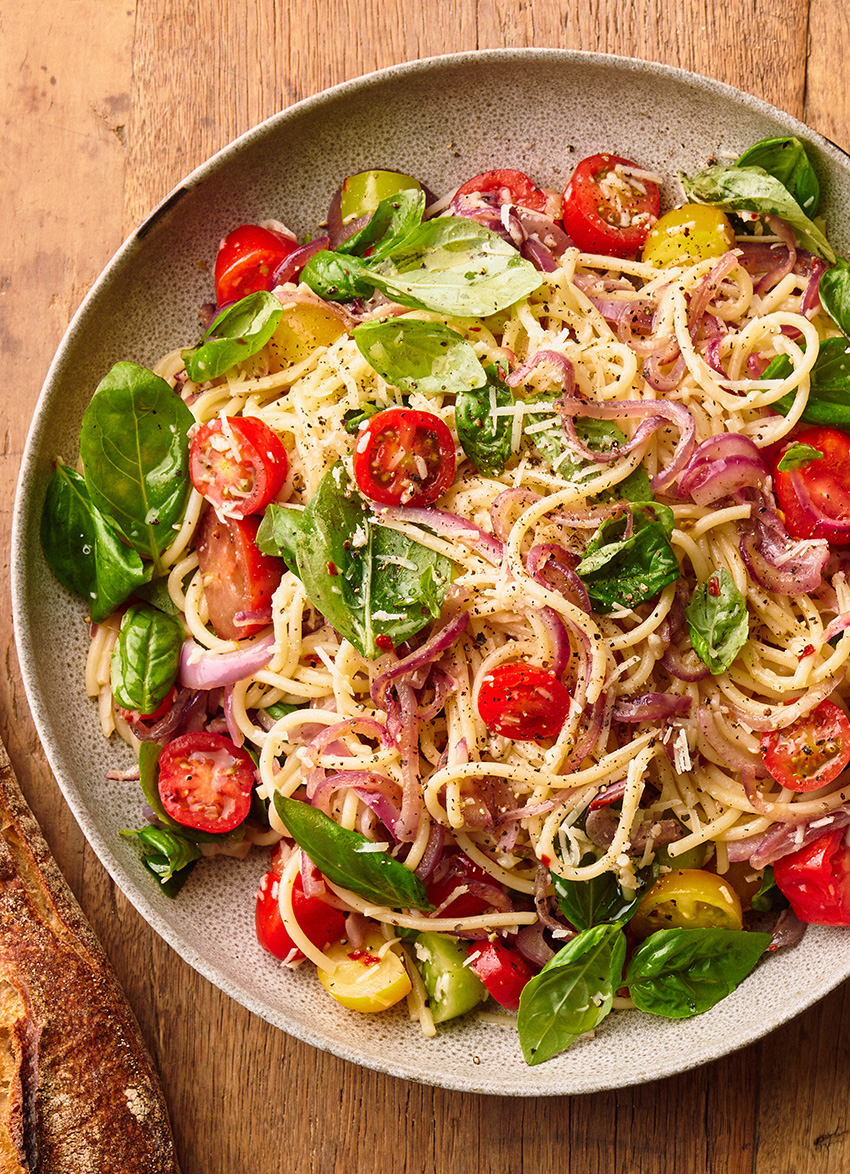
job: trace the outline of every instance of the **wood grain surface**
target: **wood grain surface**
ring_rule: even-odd
[[[2,578],[0,728],[21,783],[60,864],[112,960],[160,1070],[185,1174],[376,1172],[622,1174],[843,1174],[850,1169],[850,985],[756,1045],[688,1074],[640,1087],[584,1097],[529,1100],[454,1094],[378,1075],[314,1050],[254,1018],[192,971],[150,930],[109,879],[82,837],[46,765],[22,690],[10,616],[8,568],[12,504],[19,462],[41,382],[73,311],[122,239],[188,171],[238,134],[285,106],[332,84],[402,61],[455,51],[532,45],[609,52],[682,66],[739,86],[802,119],[846,149],[850,149],[850,89],[844,64],[850,51],[850,5],[840,0],[431,0],[0,0],[3,210],[0,214],[0,369]]]

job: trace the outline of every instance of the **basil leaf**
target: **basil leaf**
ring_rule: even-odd
[[[748,638],[749,630],[749,617],[745,599],[735,585],[731,575],[724,567],[714,571],[707,581],[697,587],[685,613],[693,648],[714,675],[725,672],[733,662]]]
[[[458,332],[441,323],[399,318],[390,318],[361,324],[353,330],[352,336],[361,354],[375,371],[388,382],[406,394],[417,392],[427,396],[453,394],[479,387],[486,381],[485,372],[472,347]]]
[[[151,566],[144,564],[138,553],[124,543],[107,517],[92,504],[84,479],[68,467],[58,463],[48,485],[40,523],[40,538],[46,561],[57,578],[66,588],[82,596],[88,605],[92,621],[102,622],[149,577]]]
[[[663,588],[677,579],[681,572],[669,539],[673,523],[672,510],[658,503],[639,503],[624,507],[622,512],[605,521],[589,544],[576,572],[584,583],[594,611],[602,615],[618,607],[632,608],[656,596]],[[629,538],[622,537],[629,514],[633,519],[633,531]]]
[[[189,378],[196,382],[202,382],[216,378],[234,366],[257,353],[271,338],[283,313],[283,308],[278,298],[266,291],[258,291],[242,299],[220,313],[211,324],[196,347],[182,351],[182,356]]]
[[[369,251],[369,261],[373,262],[390,253],[403,242],[410,232],[421,224],[425,208],[425,194],[420,190],[404,189],[395,194],[382,200],[365,226],[336,248],[337,253],[362,257]]]
[[[804,467],[815,461],[824,459],[824,454],[819,450],[807,444],[794,443],[784,453],[776,466],[779,471],[787,471]]]
[[[810,374],[810,389],[807,403],[800,417],[801,422],[850,429],[850,342],[845,338],[833,338],[821,341],[817,358]],[[773,359],[762,375],[762,379],[785,379],[792,373],[792,363],[786,355],[780,355]],[[786,415],[794,403],[795,393],[788,393],[771,406]]]
[[[513,417],[509,414],[497,416],[492,409],[512,406],[515,402],[511,389],[499,376],[497,365],[490,365],[485,369],[486,383],[482,386],[458,393],[455,403],[455,427],[464,453],[484,476],[497,476],[502,473],[511,455]]]
[[[727,212],[751,212],[761,216],[776,215],[789,223],[794,230],[801,245],[832,263],[835,259],[835,253],[821,230],[805,213],[794,198],[780,181],[761,167],[751,166],[713,166],[691,178],[679,176],[685,193],[693,201],[718,207]]]
[[[566,880],[554,872],[550,873],[559,907],[570,923],[579,930],[606,923],[625,923],[632,916],[648,887],[653,884],[658,871],[657,866],[651,865],[637,873],[638,886],[635,891],[625,892],[614,873],[606,872],[587,881],[578,882]],[[592,862],[595,858],[591,853],[581,859],[581,866]]]
[[[319,810],[306,803],[274,793],[274,803],[277,813],[298,845],[328,880],[380,905],[395,908],[431,909],[424,883],[415,874],[384,851],[374,851],[371,841],[360,834],[341,827]]]
[[[175,605],[168,589],[168,577],[161,577],[134,588],[133,597],[149,604],[168,615],[177,618],[181,617],[183,613],[180,608]]]
[[[594,1029],[610,1011],[614,993],[620,984],[627,942],[620,925],[595,926],[576,935],[524,987],[521,995],[517,1021],[519,1039],[526,1062],[531,1065],[543,1062],[567,1048],[582,1035]]]
[[[176,681],[179,666],[180,654],[185,636],[182,624],[176,619],[146,604],[134,604],[125,611],[110,665],[110,682],[114,700],[123,708],[136,711],[142,715],[154,713]]]
[[[270,716],[274,722],[304,707],[298,705],[286,703],[276,702],[264,708],[264,712]]]
[[[832,319],[845,336],[850,336],[850,263],[840,257],[834,266],[826,270],[821,276],[818,286],[818,293],[822,307]]]
[[[359,408],[350,409],[345,414],[343,421],[346,432],[350,435],[355,435],[359,432],[361,425],[365,423],[370,419],[381,411],[386,410],[377,404],[367,402],[362,404]]]
[[[332,626],[369,659],[379,654],[376,637],[384,634],[396,645],[413,636],[439,614],[452,578],[452,561],[401,534],[377,523],[362,498],[350,486],[344,470],[339,464],[326,474],[301,516],[297,553],[298,570],[310,601]]]
[[[142,861],[145,866],[160,882],[164,886],[175,877],[177,873],[189,867],[203,855],[200,848],[193,842],[177,831],[158,828],[151,825],[135,831],[125,829],[119,833],[126,838],[137,837],[142,847]]]
[[[692,929],[676,928],[657,931],[639,946],[630,960],[625,979],[634,1003],[640,1010],[669,1018],[687,1018],[708,1010],[734,990],[752,972],[771,939],[771,934],[715,928]]]
[[[369,278],[377,289],[399,304],[460,317],[486,317],[505,309],[540,287],[544,279],[529,261],[524,260],[513,246],[483,226],[468,218],[440,217],[425,222],[405,240],[403,249],[394,252],[369,269]]]
[[[762,139],[744,152],[735,163],[735,167],[758,167],[769,173],[782,184],[807,216],[814,217],[818,210],[820,195],[820,185],[801,140],[793,136]]]
[[[255,542],[262,553],[283,558],[289,570],[297,575],[297,549],[301,533],[301,520],[303,511],[292,506],[271,503],[266,510],[257,532]]]
[[[312,256],[301,272],[301,279],[318,296],[329,301],[351,301],[357,298],[369,299],[374,293],[374,286],[371,282],[368,264],[359,258],[327,250],[322,250]]]
[[[191,483],[188,474],[188,431],[194,422],[192,413],[164,379],[130,362],[118,362],[101,381],[83,417],[80,445],[86,484],[92,503],[115,523],[133,548],[142,556],[152,559],[157,572],[162,571],[159,555],[175,537],[173,527],[182,516]]]
[[[789,903],[787,899],[776,884],[773,867],[769,865],[764,870],[760,889],[751,897],[750,908],[758,912],[767,912],[787,907]]]

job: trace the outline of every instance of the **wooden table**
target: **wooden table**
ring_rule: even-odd
[[[49,361],[75,308],[118,244],[187,171],[264,117],[328,86],[390,64],[453,51],[534,45],[608,52],[670,63],[735,84],[777,105],[850,150],[850,95],[844,63],[850,51],[850,16],[845,0],[632,0],[367,0],[21,0],[0,6],[0,60],[4,97],[2,154],[4,210],[0,224],[0,408],[3,438],[0,531],[7,552],[15,481],[29,421]],[[456,1094],[384,1077],[316,1051],[248,1014],[189,968],[147,926],[110,881],[84,840],[49,772],[22,692],[4,576],[0,628],[5,671],[0,679],[0,733],[53,850],[116,968],[162,1075],[185,1174],[359,1171],[603,1174],[842,1173],[850,1169],[850,985],[756,1045],[682,1077],[606,1094],[535,1101]]]

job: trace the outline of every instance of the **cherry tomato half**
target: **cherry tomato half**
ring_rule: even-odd
[[[677,869],[661,877],[641,901],[629,925],[630,930],[637,938],[644,938],[658,930],[672,928],[720,928],[741,930],[743,923],[741,902],[733,886],[723,878],[714,873],[698,869]]]
[[[299,247],[296,241],[277,232],[255,224],[243,224],[225,237],[220,244],[216,258],[214,272],[217,303],[220,307],[259,291],[271,289],[275,272],[283,261]]]
[[[458,190],[456,195],[495,194],[500,205],[506,203],[520,206],[541,212],[546,211],[549,194],[532,181],[525,173],[510,169],[498,169],[483,173],[465,182]]]
[[[587,252],[624,258],[639,252],[658,217],[660,206],[660,194],[657,185],[648,179],[629,178],[628,170],[639,170],[638,166],[626,159],[605,153],[590,156],[579,163],[565,189],[563,197],[563,228],[580,249]]]
[[[850,722],[838,705],[825,699],[809,713],[787,727],[762,734],[760,742],[761,754],[767,769],[773,778],[784,787],[796,792],[805,792],[815,790],[834,780],[850,762]]]
[[[256,897],[255,922],[258,941],[262,948],[281,960],[292,962],[304,957],[285,929],[279,909],[279,876],[273,869],[263,876]],[[296,876],[292,889],[292,907],[295,920],[305,935],[318,949],[323,950],[332,942],[342,940],[346,927],[344,914],[317,897],[304,895],[301,873]]]
[[[850,925],[850,847],[847,843],[846,829],[836,829],[773,863],[774,875],[778,887],[790,902],[793,911],[802,922],[820,925]]]
[[[260,521],[257,516],[221,519],[209,508],[201,521],[197,551],[209,618],[215,632],[221,639],[238,640],[255,634],[267,626],[268,621],[238,622],[237,615],[267,608],[286,568],[284,560],[263,554],[256,545],[256,536]]]
[[[478,707],[481,718],[492,732],[517,740],[535,740],[556,737],[563,725],[569,712],[571,697],[567,689],[552,671],[523,662],[511,662],[498,666],[484,676],[479,692]]]
[[[476,942],[468,947],[467,953],[473,960],[469,967],[485,986],[489,994],[502,1006],[513,1011],[518,1010],[522,989],[533,976],[533,971],[517,950],[497,940],[484,943]]]
[[[811,446],[824,456],[796,469],[781,471],[774,467],[774,487],[779,504],[784,513],[786,530],[795,538],[822,538],[836,544],[847,544],[850,540],[850,435],[835,428],[818,426],[806,429],[796,435],[791,443]],[[787,448],[787,444],[780,452],[780,458]]]
[[[247,751],[238,747],[226,736],[210,732],[198,731],[182,735],[166,745],[159,756],[159,773],[158,790],[166,812],[181,825],[212,833],[229,832],[243,822],[249,812],[255,773],[253,761]]]
[[[374,415],[357,434],[353,458],[353,468],[358,487],[365,496],[383,505],[400,505],[423,506],[433,503],[452,485],[455,471],[455,444],[450,431],[444,422],[432,413],[404,408],[391,408]]]
[[[192,439],[189,456],[191,477],[194,487],[217,509],[231,517],[243,517],[263,511],[268,503],[277,496],[287,476],[288,462],[284,446],[277,434],[258,417],[216,417],[200,427]]]
[[[484,897],[468,890],[468,884],[495,884],[491,877],[464,855],[460,854],[444,857],[431,880],[425,883],[429,901],[439,913],[434,915],[441,917],[465,918],[479,915],[494,907]],[[459,893],[456,897],[450,899],[453,892]]]

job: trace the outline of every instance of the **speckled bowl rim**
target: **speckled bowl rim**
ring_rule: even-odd
[[[742,106],[752,114],[806,140],[840,171],[848,172],[847,158],[840,149],[779,109],[723,83],[669,66],[611,55],[549,49],[496,49],[434,57],[393,66],[343,83],[297,103],[248,131],[189,174],[123,243],[76,312],[51,365],[37,405],[22,462],[15,505],[12,536],[12,599],[17,648],[27,696],[47,757],[67,801],[101,863],[143,917],[190,965],[245,1007],[307,1043],[351,1061],[391,1075],[450,1089],[500,1095],[536,1096],[588,1093],[665,1077],[686,1071],[751,1043],[815,1003],[850,975],[850,956],[844,939],[845,962],[836,966],[837,931],[813,929],[807,937],[816,947],[804,977],[794,963],[793,953],[770,961],[777,973],[773,985],[784,984],[787,996],[767,1006],[756,1019],[742,1013],[747,1004],[741,988],[707,1015],[670,1029],[681,1031],[682,1045],[674,1054],[654,1055],[651,1041],[641,1062],[627,1061],[619,1072],[595,1075],[594,1040],[583,1041],[563,1057],[540,1067],[516,1069],[514,1053],[509,1064],[499,1065],[499,1044],[491,1055],[492,1069],[476,1067],[489,1047],[480,1025],[451,1025],[446,1035],[447,1060],[439,1043],[427,1071],[401,1047],[396,1055],[381,1049],[365,1049],[355,1041],[359,1028],[335,1034],[273,1007],[179,934],[153,899],[151,891],[116,855],[113,839],[103,834],[83,786],[64,769],[63,748],[36,673],[39,639],[31,624],[27,590],[38,579],[33,567],[33,529],[38,530],[31,488],[38,473],[39,453],[55,385],[66,357],[85,334],[92,305],[101,297],[130,255],[137,255],[145,237],[169,215],[182,198],[262,135],[369,90],[467,68],[482,72],[513,66],[611,69],[624,83],[638,75],[681,86],[684,93]],[[655,1036],[667,1022],[641,1015],[640,1038]],[[608,1020],[598,1034],[619,1031]]]

